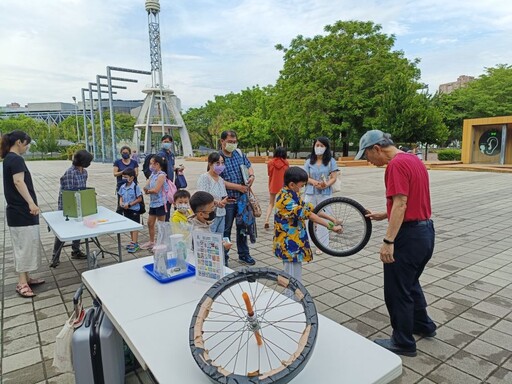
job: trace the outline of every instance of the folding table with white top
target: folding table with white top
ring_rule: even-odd
[[[48,212],[44,212],[41,214],[48,226],[53,232],[57,238],[63,242],[68,242],[76,240],[85,240],[87,254],[89,257],[89,240],[91,240],[99,246],[102,252],[107,252],[102,249],[97,238],[102,235],[113,234],[117,234],[118,246],[118,253],[113,255],[118,257],[120,262],[122,261],[122,255],[121,234],[132,231],[140,230],[144,227],[136,222],[102,206],[98,206],[98,213],[84,217],[81,222],[74,218],[66,218],[63,214],[63,210]],[[84,223],[83,219],[95,220],[98,224],[94,227],[87,227]]]
[[[105,312],[130,348],[143,368],[149,371],[159,383],[210,383],[209,378],[197,367],[190,350],[189,329],[192,316],[201,297],[210,288],[211,284],[189,277],[166,284],[159,283],[143,270],[143,266],[153,262],[153,257],[147,257],[84,272],[81,277],[92,296],[100,301]],[[309,361],[303,370],[292,382],[299,384],[309,384],[313,382],[363,384],[387,383],[401,375],[402,371],[401,359],[396,355],[382,348],[371,341],[319,314],[319,329],[315,348]],[[226,268],[227,273],[232,271]]]

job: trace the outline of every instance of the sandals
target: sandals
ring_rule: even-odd
[[[37,296],[34,294],[30,287],[27,283],[23,283],[25,284],[18,284],[16,287],[16,291],[21,297],[30,298]]]
[[[264,223],[264,229],[269,229],[270,227],[268,222]]]
[[[28,285],[31,286],[35,286],[40,285],[45,283],[45,280],[41,278],[29,278]]]

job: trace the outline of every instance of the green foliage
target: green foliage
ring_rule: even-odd
[[[457,149],[443,149],[437,151],[438,160],[443,161],[460,161],[461,159],[461,150]]]
[[[500,64],[495,67],[485,69],[485,73],[475,80],[469,83],[464,87],[456,90],[449,94],[444,94],[439,96],[439,105],[441,109],[444,122],[450,130],[449,140],[462,139],[462,127],[464,119],[488,117],[512,115],[512,66],[504,64]]]
[[[279,44],[276,48],[284,52],[284,65],[277,83],[276,105],[281,107],[276,113],[282,114],[285,125],[294,128],[293,133],[306,139],[321,135],[333,138],[338,137],[342,133],[346,141],[345,152],[348,148],[347,141],[356,141],[368,128],[373,128],[378,124],[377,115],[383,104],[382,95],[389,91],[399,75],[408,83],[414,84],[419,77],[417,62],[409,62],[400,51],[392,51],[396,37],[383,34],[380,26],[370,22],[348,21],[340,21],[325,27],[326,35],[309,38],[298,36],[292,40],[288,49]]]
[[[70,160],[72,160],[73,156],[76,151],[85,149],[85,144],[76,144],[74,145],[68,146],[66,149],[66,155],[65,159]]]

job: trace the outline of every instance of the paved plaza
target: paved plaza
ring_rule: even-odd
[[[433,214],[437,235],[435,253],[421,279],[429,305],[429,313],[439,327],[435,339],[418,339],[418,357],[403,357],[403,375],[393,383],[512,383],[512,233],[511,229],[512,205],[512,175],[499,173],[448,171],[430,170]],[[40,231],[44,250],[42,267],[34,276],[46,278],[47,283],[34,289],[37,296],[33,300],[19,297],[15,291],[17,279],[14,269],[11,242],[5,220],[5,201],[2,188],[0,210],[1,277],[0,294],[1,383],[74,383],[74,375],[58,373],[51,365],[55,338],[72,311],[72,297],[80,283],[80,273],[86,270],[86,262],[70,260],[70,248],[64,248],[58,269],[49,269],[54,238],[41,217]],[[383,298],[383,275],[378,253],[386,227],[384,221],[373,224],[373,234],[366,248],[356,255],[346,258],[338,258],[322,255],[304,267],[303,283],[314,296],[318,312],[370,339],[389,336],[391,330]],[[372,167],[344,167],[342,195],[355,199],[369,210],[383,210],[385,206],[383,178],[384,170]],[[66,161],[33,161],[27,163],[33,177],[40,208],[44,211],[56,210],[60,176],[71,163]],[[94,163],[89,169],[89,186],[96,188],[99,204],[115,210],[115,184],[111,164]],[[258,224],[259,236],[256,244],[251,245],[251,254],[257,261],[256,266],[281,266],[271,253],[272,231],[264,231],[261,218]],[[256,175],[255,192],[265,209],[268,202],[266,164],[254,164]],[[194,187],[198,175],[206,170],[206,163],[184,161],[189,186]],[[150,382],[146,373],[140,371],[127,375],[127,383]],[[112,251],[117,249],[116,235],[101,237],[102,244]],[[126,259],[150,255],[142,250],[133,255],[123,254]],[[108,257],[99,261],[103,266],[116,262]],[[85,306],[91,306],[91,297],[84,293]],[[147,241],[147,230],[143,230],[140,237],[141,242]],[[238,268],[239,264],[234,260],[229,267]],[[112,286],[113,290],[122,291],[123,286]],[[122,242],[130,241],[126,233]]]

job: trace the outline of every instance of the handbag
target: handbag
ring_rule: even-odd
[[[340,192],[341,190],[342,185],[341,182],[341,172],[340,170],[334,171],[331,170],[331,173],[334,172],[338,173],[337,174],[336,177],[336,181],[332,184],[331,188],[333,193]],[[332,162],[331,164],[331,168],[332,170]]]
[[[262,213],[262,210],[258,200],[252,191],[252,189],[249,189],[249,201],[251,208],[252,208],[254,217],[261,217]]]
[[[187,182],[182,170],[176,170],[175,173],[175,179],[174,184],[176,185],[177,189],[185,189],[187,186]]]

